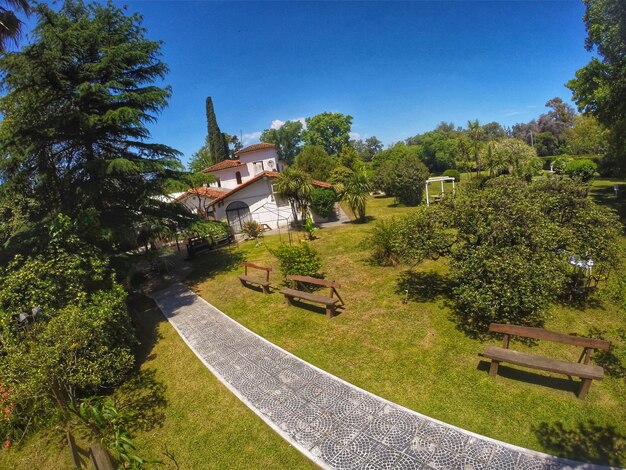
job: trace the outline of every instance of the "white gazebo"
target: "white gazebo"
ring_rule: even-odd
[[[429,188],[429,184],[439,182],[441,183],[441,193],[433,197],[433,201],[437,201],[441,199],[444,194],[444,183],[452,181],[452,193],[454,197],[455,191],[455,178],[450,176],[438,176],[436,177],[428,178],[425,185],[426,193],[426,204],[430,206]]]

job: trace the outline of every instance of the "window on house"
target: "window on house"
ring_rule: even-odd
[[[221,188],[221,182],[218,176],[217,181],[217,186]]]
[[[238,185],[242,184],[242,179],[241,174],[238,170],[235,175],[236,177],[236,181]]]

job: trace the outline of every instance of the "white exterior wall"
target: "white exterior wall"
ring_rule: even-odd
[[[236,180],[236,172],[240,172],[242,181],[242,183],[246,181],[251,178],[248,166],[242,166],[220,170],[211,172],[212,175],[220,179],[221,188],[234,189],[238,184]],[[218,183],[211,183],[209,187],[218,187]]]
[[[246,203],[249,207],[251,219],[263,225],[267,225],[272,229],[288,225],[293,217],[289,203],[285,201],[278,205],[272,194],[271,185],[275,179],[269,178],[263,178],[247,187],[240,190],[221,201],[215,206],[217,219],[227,221],[226,210],[229,204],[236,201],[240,201]]]
[[[239,160],[247,165],[248,172],[251,178],[262,171],[278,171],[278,156],[276,150],[272,148],[268,148],[251,152],[247,152],[239,156]],[[259,165],[257,167],[256,173],[254,162],[262,162],[262,169],[258,169]]]
[[[210,218],[214,208],[206,206],[213,200],[204,196],[200,196],[200,203],[198,200],[198,196],[194,195],[188,195],[182,199],[178,202],[182,204],[192,213],[197,214],[199,206],[200,207],[206,210]]]

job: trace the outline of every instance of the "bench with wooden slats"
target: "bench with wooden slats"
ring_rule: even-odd
[[[291,275],[286,277],[292,284],[292,288],[285,288],[280,291],[285,297],[287,304],[292,305],[294,299],[298,299],[320,304],[325,306],[326,315],[329,319],[333,317],[338,304],[344,305],[344,303],[336,289],[342,287],[335,281],[331,281],[305,276]],[[307,284],[326,287],[330,287],[330,296],[321,295],[305,291],[302,286]]]
[[[259,285],[262,289],[265,294],[270,294],[270,283],[269,279],[270,273],[272,269],[268,267],[263,266],[248,262],[241,263],[244,267],[244,274],[239,276],[239,280],[244,287],[247,284]],[[248,274],[248,269],[250,268],[264,271],[266,272],[265,279],[262,279]]]
[[[496,376],[500,362],[504,362],[519,366],[582,378],[582,383],[577,397],[584,400],[593,380],[603,380],[604,372],[601,366],[589,364],[591,351],[595,349],[609,350],[610,342],[602,340],[569,335],[550,331],[540,328],[492,323],[489,328],[490,332],[503,334],[503,347],[488,346],[483,356],[491,360],[489,376]],[[510,336],[518,336],[583,347],[583,351],[577,363],[549,358],[520,352],[509,349]]]

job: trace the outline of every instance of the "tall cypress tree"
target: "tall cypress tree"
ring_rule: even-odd
[[[228,148],[228,144],[217,123],[213,105],[211,97],[207,97],[206,102],[206,110],[209,144],[210,152],[216,162],[222,161],[228,158],[229,154]]]

